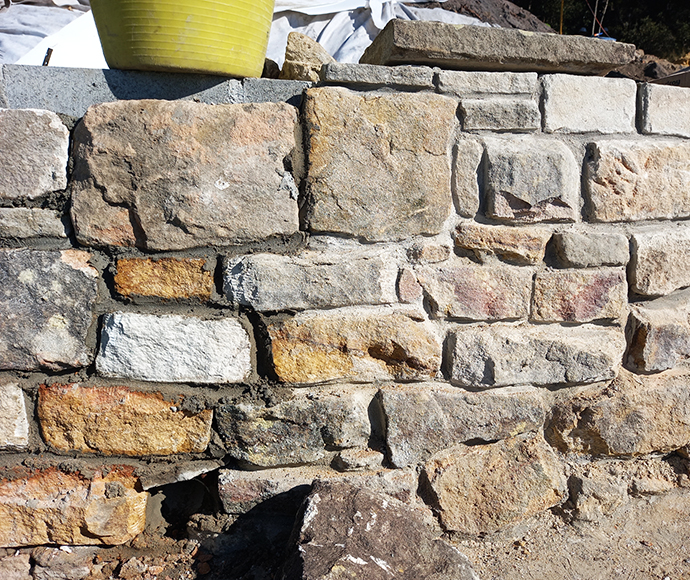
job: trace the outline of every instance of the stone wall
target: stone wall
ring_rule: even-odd
[[[428,68],[330,64],[323,67],[319,84],[264,80],[236,81],[180,78],[180,86],[193,87],[164,99],[169,76],[113,71],[121,86],[93,71],[34,70],[5,66],[0,94],[0,254],[0,547],[111,545],[130,542],[160,520],[161,498],[178,482],[202,482],[217,505],[186,519],[196,538],[232,552],[232,528],[204,527],[204,516],[231,523],[262,507],[278,522],[295,489],[304,497],[315,478],[334,484],[326,491],[364,488],[415,514],[431,513],[448,540],[485,538],[527,526],[549,508],[576,521],[603,521],[637,493],[656,495],[689,485],[686,458],[690,441],[690,316],[690,105],[684,88],[634,84],[631,80],[558,74],[458,72]],[[46,75],[81,78],[72,93],[50,92]],[[34,553],[25,573],[44,566]],[[273,549],[283,549],[287,538],[278,534]],[[652,466],[640,475],[640,460]]]

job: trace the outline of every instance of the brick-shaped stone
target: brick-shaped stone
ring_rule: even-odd
[[[0,208],[0,238],[30,239],[35,238],[67,238],[68,228],[68,218],[64,217],[58,212],[51,210],[32,208]]]
[[[690,228],[680,225],[676,227],[662,227],[646,228],[633,234],[631,238],[631,252],[630,283],[633,291],[644,296],[656,296],[668,294],[676,290],[690,285]]]
[[[642,133],[653,135],[671,135],[683,137],[690,137],[690,101],[687,94],[687,88],[644,83],[640,85],[639,100]]]
[[[157,250],[175,250],[211,245],[224,245],[261,240],[274,236],[290,235],[298,230],[297,189],[293,175],[284,168],[289,163],[299,171],[300,159],[296,108],[283,103],[216,105],[179,101],[123,101],[92,106],[75,132],[75,167],[72,188],[72,217],[79,242],[90,245],[134,246]]]
[[[239,321],[231,318],[204,320],[200,318],[175,315],[154,315],[117,312],[104,315],[100,351],[96,361],[96,369],[103,376],[165,382],[218,383],[239,383],[248,377],[252,369],[249,335]]]
[[[468,320],[489,320],[526,319],[529,313],[529,306],[532,289],[533,269],[495,263],[480,265],[468,259],[457,259],[440,264],[414,267],[417,280],[424,290],[431,304],[435,316]]]
[[[597,270],[547,270],[537,274],[534,284],[531,319],[540,322],[574,322],[581,323],[599,320],[614,320],[621,317],[627,305],[628,288],[625,270],[605,268]]]
[[[459,139],[454,148],[453,156],[452,191],[456,212],[463,217],[473,217],[477,214],[480,205],[479,180],[479,170],[484,150],[483,146],[479,142],[469,139]]]
[[[441,93],[454,95],[462,98],[475,97],[516,96],[520,95],[526,98],[536,97],[540,89],[537,73],[469,71],[458,71],[440,70],[438,74],[438,88]]]
[[[26,447],[29,443],[29,426],[25,401],[23,391],[17,384],[4,381],[0,383],[0,449]]]
[[[87,344],[87,333],[93,321],[93,310],[97,295],[97,270],[89,265],[90,254],[79,250],[45,251],[19,249],[15,250],[0,250],[0,359],[0,369],[35,370],[41,369],[60,370],[88,365],[92,358],[91,348]]]
[[[293,257],[268,254],[255,254],[225,261],[224,290],[228,299],[240,305],[249,306],[260,312],[270,311],[315,309],[348,306],[396,303],[395,283],[398,271],[397,265],[389,257],[377,256],[345,259],[341,256],[334,259],[322,255]]]
[[[518,227],[495,225],[487,225],[474,222],[461,222],[456,228],[453,235],[456,247],[466,250],[472,250],[479,259],[483,258],[487,254],[494,254],[505,260],[521,264],[535,264],[543,260],[547,243],[551,237],[551,230],[537,227]]]
[[[333,380],[348,380],[358,382],[368,382],[380,380],[423,379],[437,376],[441,362],[441,344],[434,330],[426,323],[416,321],[403,313],[374,309],[344,309],[322,313],[304,312],[286,320],[270,322],[268,326],[275,372],[281,381],[293,383],[318,383]]]
[[[544,131],[548,133],[594,133],[607,134],[635,132],[637,89],[635,81],[628,79],[579,76],[557,74],[545,75],[542,79],[544,90],[543,102],[544,120]]]
[[[381,94],[359,93],[336,87],[309,89],[306,94],[305,113],[307,128],[307,153],[309,168],[307,183],[308,209],[306,218],[311,232],[329,232],[360,237],[369,241],[399,240],[418,234],[438,234],[450,213],[451,206],[449,142],[456,124],[456,101],[439,95],[419,93],[391,93]]]
[[[585,268],[603,266],[619,266],[626,265],[630,258],[629,242],[626,235],[615,233],[603,233],[588,231],[584,232],[567,231],[554,233],[554,244],[559,261],[566,267]]]
[[[388,86],[420,89],[418,88],[434,89],[434,71],[431,67],[415,66],[400,66],[394,67],[335,62],[323,65],[320,72],[320,80],[327,84],[340,84],[371,87]]]
[[[541,128],[541,114],[536,99],[512,99],[508,98],[470,99],[461,99],[460,110],[460,115],[463,131],[480,131],[478,130],[529,132],[536,131]]]
[[[177,453],[203,453],[210,442],[212,414],[211,410],[192,413],[180,409],[181,400],[167,400],[159,393],[146,393],[122,386],[110,387],[89,387],[78,384],[55,384],[50,386],[42,385],[39,389],[38,408],[37,412],[43,437],[48,444],[61,452],[73,451],[111,455],[147,456],[152,455],[169,455]]]
[[[645,139],[641,140],[601,140],[592,143],[586,168],[585,191],[589,204],[588,211],[590,219],[597,222],[611,222],[685,218],[690,216],[690,143],[670,140],[659,141]]]
[[[451,334],[449,346],[451,383],[464,387],[485,388],[515,385],[535,385],[540,386],[585,384],[615,378],[625,347],[625,338],[621,329],[592,326],[572,327],[563,327],[559,325],[519,326],[497,324],[489,326],[469,326],[459,328]]]
[[[194,299],[207,302],[211,297],[214,288],[213,269],[208,267],[206,259],[180,258],[162,258],[158,259],[144,258],[125,258],[117,260],[117,273],[114,279],[116,293],[126,297],[150,297],[168,300],[187,299]]]
[[[545,221],[575,221],[579,212],[579,191],[580,171],[574,155],[564,143],[551,139],[539,139],[532,137],[518,138],[486,138],[486,176],[487,214],[495,219],[527,223]]]
[[[0,162],[0,200],[10,200],[23,198],[34,199],[57,190],[63,190],[67,185],[67,167],[69,140],[69,132],[58,116],[53,112],[34,109],[0,109],[0,150],[5,152]]]

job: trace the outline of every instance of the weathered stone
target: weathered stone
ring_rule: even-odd
[[[606,473],[594,473],[590,472],[585,475],[574,475],[569,478],[570,497],[578,520],[590,522],[600,522],[605,518],[610,516],[620,507],[624,505],[629,501],[627,484]],[[591,464],[596,467],[596,462]]]
[[[69,140],[69,132],[58,116],[54,112],[32,109],[0,109],[0,150],[5,152],[0,161],[0,200],[7,200],[23,198],[34,199],[51,192],[64,189],[67,184],[67,167]]]
[[[543,108],[544,114],[544,131],[548,133],[586,133],[591,132],[605,134],[635,132],[636,104],[637,84],[630,79],[579,76],[557,74],[541,77],[544,88]]]
[[[690,443],[690,397],[687,387],[690,376],[687,370],[673,370],[655,375],[635,375],[623,369],[610,386],[592,386],[578,391],[569,399],[554,407],[551,420],[544,431],[550,443],[561,451],[598,455],[619,456],[634,456],[652,453],[667,453],[684,447]]]
[[[345,259],[341,257],[334,260],[318,256],[289,257],[270,254],[256,254],[228,260],[225,264],[224,290],[229,300],[241,305],[250,306],[258,312],[330,308],[346,306],[384,304],[397,302],[395,284],[398,270],[397,266],[390,258],[378,257]]]
[[[450,337],[451,371],[451,383],[463,386],[484,388],[528,384],[539,385],[556,385],[589,383],[614,378],[625,348],[625,339],[620,329],[595,327],[562,327],[558,325],[539,326],[481,325],[458,328]]]
[[[386,442],[391,464],[398,468],[416,464],[427,460],[437,452],[465,442],[490,441],[512,437],[522,433],[540,430],[546,417],[541,391],[533,387],[511,387],[485,392],[475,393],[439,384],[435,385],[417,384],[412,385],[383,387],[379,392],[378,397],[386,419]]]
[[[5,580],[35,580],[31,572],[31,555],[27,553],[26,554],[18,553],[17,554],[0,559],[0,576]]]
[[[450,94],[461,97],[493,97],[497,95],[520,96],[527,98],[535,97],[539,91],[538,75],[534,73],[467,71],[455,71],[441,70],[438,74],[438,89],[443,94]]]
[[[441,357],[441,345],[434,331],[427,324],[414,321],[403,313],[365,309],[348,309],[323,313],[306,312],[298,314],[292,319],[268,323],[268,331],[271,339],[272,355],[275,371],[281,381],[295,383],[316,383],[339,379],[361,382],[380,380],[420,379],[434,377],[440,369]]]
[[[189,481],[207,473],[215,471],[224,465],[222,461],[218,459],[216,460],[196,460],[192,461],[178,460],[173,463],[162,462],[150,463],[137,472],[139,476],[142,489],[147,490],[169,484]]]
[[[296,544],[281,576],[282,580],[323,580],[339,578],[356,578],[364,580],[385,580],[394,577],[404,580],[430,579],[439,580],[478,580],[467,558],[456,549],[438,537],[418,512],[384,495],[344,483],[316,482],[306,501],[301,520],[296,525]]]
[[[374,470],[380,468],[384,462],[385,458],[384,453],[370,449],[356,449],[346,449],[339,452],[334,459],[332,464],[335,469],[345,472],[369,470]]]
[[[411,304],[421,300],[424,295],[423,289],[417,280],[414,270],[410,268],[403,268],[400,273],[397,285],[399,298],[402,303]]]
[[[0,238],[15,238],[19,239],[42,238],[66,238],[68,230],[66,223],[68,220],[55,211],[32,208],[0,208]]]
[[[640,86],[639,93],[639,104],[641,111],[641,130],[643,134],[662,135],[672,135],[684,137],[690,137],[690,101],[688,100],[687,89],[683,87],[665,86],[645,83]]]
[[[386,65],[403,64],[424,64],[441,67],[445,69],[512,71],[559,72],[594,74],[605,74],[614,68],[634,61],[635,45],[616,43],[576,36],[559,36],[513,29],[456,25],[438,22],[393,20],[389,22],[360,59],[362,63]]]
[[[529,223],[541,221],[574,221],[579,211],[579,169],[573,154],[564,143],[551,139],[547,140],[526,137],[522,138],[486,138],[487,165],[486,170],[488,206],[487,214],[495,219]]]
[[[613,233],[583,232],[566,231],[554,233],[554,244],[560,262],[566,267],[583,268],[603,266],[617,266],[626,265],[630,259],[629,243],[626,235]]]
[[[656,227],[636,232],[631,237],[632,255],[630,273],[630,283],[632,291],[645,296],[655,296],[668,294],[676,290],[690,285],[690,229],[680,225],[676,227]]]
[[[615,269],[606,268],[597,270],[546,270],[537,274],[534,283],[534,290],[532,301],[531,319],[540,322],[576,322],[580,323],[608,319],[613,320],[621,317],[627,305],[628,288],[625,270],[621,268]]]
[[[456,121],[456,104],[454,100],[435,94],[409,93],[378,94],[358,93],[335,87],[309,89],[306,94],[305,115],[307,126],[307,149],[309,168],[307,191],[309,202],[307,221],[312,232],[331,232],[361,237],[369,241],[398,240],[419,234],[438,234],[450,213],[451,205],[451,175],[447,149]]]
[[[207,267],[206,259],[176,258],[162,258],[154,260],[150,258],[127,258],[117,260],[117,273],[114,280],[116,293],[126,297],[155,297],[169,300],[182,299],[195,299],[207,302],[211,297],[214,285],[213,270]]]
[[[320,72],[322,65],[336,62],[334,58],[315,40],[304,34],[297,32],[289,32],[287,41],[284,64],[279,76],[279,79],[316,82],[320,81]]]
[[[81,580],[91,574],[94,568],[93,564],[99,548],[91,547],[75,547],[67,551],[63,549],[51,547],[38,547],[32,551],[32,557],[35,564],[33,572],[33,580]]]
[[[111,466],[107,469],[96,470],[90,475],[60,471],[54,468],[30,471],[17,469],[17,474],[5,471],[5,478],[0,481],[0,546],[15,547],[48,544],[79,545],[115,545],[125,543],[143,531],[148,493],[136,491],[137,480],[131,467]]]
[[[632,304],[630,319],[628,324],[630,336],[629,347],[626,365],[631,369],[648,373],[663,371],[674,367],[690,358],[690,289],[686,289],[649,302]]]
[[[458,446],[439,453],[425,465],[424,472],[428,485],[428,490],[434,501],[444,529],[474,536],[498,531],[515,525],[524,520],[561,502],[566,494],[566,480],[563,467],[554,452],[538,433],[509,439],[492,444],[467,447]]]
[[[469,99],[463,98],[460,105],[460,115],[463,131],[489,130],[498,131],[515,131],[528,132],[535,131],[541,128],[541,114],[536,100],[502,98],[480,99]]]
[[[360,388],[338,389],[311,391],[298,390],[292,393],[291,399],[269,406],[260,403],[242,402],[218,406],[216,413],[216,426],[226,445],[229,456],[251,467],[276,467],[315,463],[330,456],[327,450],[366,446],[372,431],[368,416],[368,407],[374,396],[374,391]]]
[[[429,299],[435,316],[471,320],[502,320],[527,318],[532,287],[533,270],[498,263],[489,265],[478,265],[468,259],[457,259],[436,265],[415,266],[416,278],[423,288]]]
[[[35,370],[42,368],[57,370],[88,365],[92,358],[92,353],[86,342],[88,330],[93,320],[93,310],[97,294],[97,271],[89,265],[90,254],[79,250],[41,251],[19,249],[15,250],[0,250],[0,278],[3,282],[0,288],[0,369]]]
[[[419,264],[425,264],[442,262],[446,260],[451,256],[452,252],[451,246],[445,243],[431,242],[422,240],[417,242],[407,250],[407,257],[411,262]]]
[[[246,105],[211,105],[180,101],[123,101],[92,106],[75,132],[75,168],[72,186],[72,217],[79,242],[90,245],[136,246],[149,249],[169,250],[261,240],[276,235],[290,235],[298,230],[297,188],[292,174],[283,169],[288,160],[298,169],[300,162],[297,150],[299,141],[295,107],[282,103],[266,103]]]
[[[22,389],[21,390],[17,384],[4,382],[0,382],[0,449],[11,447],[24,447],[28,445],[29,441],[29,427],[26,406]]]
[[[496,254],[505,260],[522,264],[535,264],[541,261],[544,257],[547,242],[551,237],[551,230],[535,227],[517,227],[494,225],[486,225],[473,222],[461,222],[455,229],[453,236],[457,247],[474,251],[478,258],[482,258],[484,254]]]
[[[690,143],[683,142],[642,140],[638,141],[602,140],[590,144],[590,156],[586,166],[585,190],[589,204],[589,216],[593,221],[602,222],[635,221],[653,219],[672,219],[690,217],[690,173],[687,169],[690,162]]]
[[[147,393],[133,390],[127,387],[88,387],[77,384],[59,385],[44,386],[39,387],[38,414],[42,434],[48,444],[61,451],[75,451],[108,455],[146,456],[151,455],[169,455],[177,453],[203,453],[209,444],[211,433],[212,410],[205,410],[195,413],[180,410],[175,401],[166,401],[160,393]]]
[[[97,370],[103,376],[128,378],[149,381],[209,383],[225,383],[240,382],[247,378],[252,369],[249,336],[239,321],[230,318],[211,320],[174,315],[161,316],[120,312],[104,315],[100,351],[96,361]]]
[[[479,210],[480,198],[478,180],[478,172],[484,150],[483,146],[478,142],[468,139],[459,139],[454,148],[452,184],[453,198],[456,212],[463,217],[474,217]]]
[[[327,84],[342,84],[371,87],[378,86],[391,86],[409,88],[434,88],[434,71],[431,67],[413,66],[399,66],[395,67],[333,62],[335,63],[325,64],[321,67],[320,80]]]

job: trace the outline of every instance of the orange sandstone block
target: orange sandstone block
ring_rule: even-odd
[[[131,258],[117,260],[117,274],[115,278],[115,289],[121,295],[127,297],[133,296],[154,297],[165,299],[197,299],[205,301],[210,299],[213,287],[213,272],[204,270],[206,261],[202,259],[187,259],[165,258],[155,260],[148,258]]]

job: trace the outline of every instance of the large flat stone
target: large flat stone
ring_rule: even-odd
[[[625,337],[620,329],[591,326],[565,327],[556,324],[535,326],[495,324],[488,326],[473,326],[461,327],[451,334],[450,348],[451,382],[460,386],[483,388],[516,385],[558,385],[591,383],[614,378],[625,350]]]
[[[656,296],[668,294],[676,290],[690,285],[690,228],[685,227],[681,224],[677,227],[659,226],[638,231],[631,236],[632,257],[630,271],[630,283],[633,291],[644,296]]]
[[[487,225],[474,222],[460,222],[453,233],[454,242],[457,247],[473,251],[477,258],[481,259],[487,254],[495,254],[505,260],[522,264],[535,264],[543,260],[547,243],[551,237],[551,230],[538,227],[518,227],[495,225]]]
[[[555,233],[553,238],[556,252],[559,260],[565,267],[584,268],[603,266],[619,266],[626,265],[630,258],[629,242],[626,235],[617,233],[606,233],[587,231],[566,231]]]
[[[60,370],[88,365],[92,358],[92,353],[86,341],[88,331],[93,321],[93,311],[97,295],[97,270],[89,265],[90,254],[79,250],[41,251],[20,249],[16,250],[0,250],[0,278],[3,282],[0,288],[0,369],[32,370],[45,369]]]
[[[632,62],[635,52],[635,45],[610,42],[578,36],[562,36],[511,29],[454,25],[436,22],[391,20],[365,52],[359,62],[384,65],[405,64],[425,64],[450,69],[473,70],[560,72],[583,74],[605,74],[614,68]]]
[[[457,104],[454,100],[435,94],[396,93],[376,94],[354,92],[343,88],[327,87],[307,90],[305,108],[309,171],[307,181],[308,206],[306,219],[312,232],[329,232],[360,237],[369,241],[399,240],[418,234],[438,234],[451,211],[450,162],[447,152],[450,139],[457,121],[455,116]]]
[[[683,137],[690,137],[690,101],[687,94],[687,88],[644,83],[639,88],[639,104],[641,111],[641,130],[644,134],[657,135],[671,135]]]
[[[96,361],[96,369],[103,376],[166,382],[221,383],[242,382],[252,371],[249,336],[239,321],[231,318],[211,320],[175,315],[160,316],[144,314],[118,312],[104,315],[100,351]]]
[[[62,216],[57,211],[34,208],[0,208],[0,238],[28,239],[35,238],[66,238],[70,228],[68,218]]]
[[[287,162],[299,167],[296,108],[282,103],[213,106],[197,103],[147,100],[107,103],[90,108],[75,132],[75,168],[72,186],[72,217],[79,242],[89,245],[133,246],[159,250],[174,250],[210,245],[225,245],[291,234],[298,230],[297,189],[293,175],[284,168]]]
[[[27,414],[26,404],[22,389],[15,383],[8,382],[4,380],[0,382],[0,449],[15,448],[27,447],[29,443],[29,424]]]

